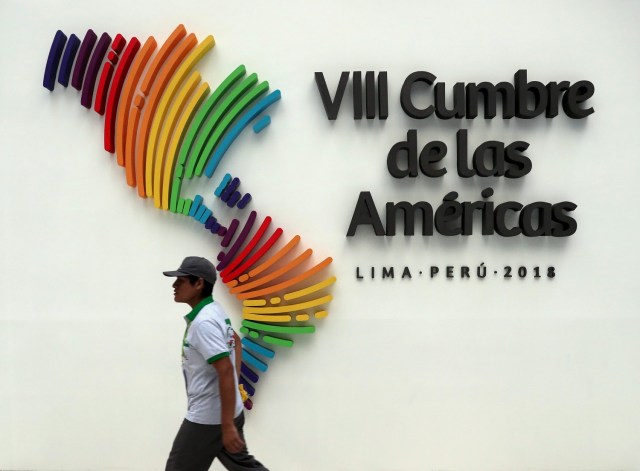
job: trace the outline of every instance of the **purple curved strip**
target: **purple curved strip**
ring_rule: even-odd
[[[93,95],[96,79],[101,65],[105,55],[111,43],[111,38],[105,31],[100,38],[96,46],[88,65],[82,89],[81,102],[82,106],[90,109],[93,101]]]
[[[89,29],[84,38],[80,47],[75,65],[73,71],[71,82],[72,87],[78,90],[81,90],[83,79],[84,79],[85,71],[91,52],[96,42],[97,36],[92,29]]]
[[[227,247],[230,243],[234,235],[236,230],[239,225],[239,220],[235,219],[233,219],[230,224],[224,237],[221,243],[222,248],[223,247]]]
[[[250,193],[246,193],[241,199],[238,203],[237,206],[238,209],[244,209],[251,200],[251,198],[252,198]]]
[[[71,34],[64,51],[58,75],[58,82],[65,87],[68,86],[73,64],[77,52],[80,45],[80,40],[75,34]]]
[[[217,221],[215,217],[211,216],[210,216],[205,223],[205,228],[208,230],[210,230],[213,224]]]
[[[222,201],[226,203],[233,192],[237,189],[240,184],[240,180],[236,177],[226,186],[220,197]]]
[[[231,208],[235,206],[239,199],[240,199],[241,195],[238,191],[235,191],[229,198],[227,202],[227,206]]]
[[[58,30],[55,35],[51,45],[45,69],[43,80],[43,86],[52,92],[55,85],[55,78],[65,44],[67,41],[67,36],[60,30]]]
[[[252,211],[249,216],[245,225],[238,237],[223,259],[216,267],[217,271],[223,270],[233,259],[237,253],[247,237],[256,219],[257,213],[254,211]]]
[[[253,396],[255,393],[255,389],[251,384],[251,383],[244,378],[245,377],[240,376],[239,381],[240,384],[243,384],[245,390],[249,396]]]
[[[256,383],[259,381],[259,377],[257,373],[256,373],[243,362],[241,364],[241,373],[254,383]]]

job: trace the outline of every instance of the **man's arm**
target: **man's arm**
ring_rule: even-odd
[[[240,378],[241,373],[242,355],[242,349],[241,340],[234,330],[233,336],[235,345],[234,349],[235,351],[235,363],[237,377]]]
[[[228,356],[211,363],[218,373],[221,405],[221,419],[222,437],[224,448],[231,453],[236,453],[242,450],[245,445],[239,434],[234,422],[236,390],[233,371],[234,366]]]

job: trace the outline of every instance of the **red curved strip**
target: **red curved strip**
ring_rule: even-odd
[[[256,233],[252,238],[247,245],[238,256],[234,258],[232,262],[220,273],[223,279],[228,272],[234,269],[244,260],[257,244],[263,236],[272,220],[271,216],[267,216],[259,228]]]
[[[106,96],[108,91],[113,73],[114,67],[111,62],[108,61],[104,63],[103,70],[101,74],[95,100],[94,109],[99,115],[104,115],[105,109]]]
[[[115,52],[115,53],[119,55],[122,51],[124,47],[126,44],[126,40],[119,32],[115,37],[112,44],[112,48]]]
[[[283,229],[278,228],[261,248],[249,259],[238,268],[231,273],[225,273],[225,269],[221,274],[222,279],[225,284],[229,281],[234,279],[256,263],[275,243],[278,239],[283,233]]]
[[[219,264],[215,267],[219,271],[223,269],[230,263],[237,252],[247,237],[255,221],[257,214],[255,211],[252,211],[249,216],[245,225],[238,237],[238,238]]]
[[[115,130],[117,111],[120,97],[125,79],[133,61],[141,45],[139,40],[134,36],[130,41],[119,63],[114,76],[112,85],[110,88],[107,102],[105,119],[104,138],[104,147],[107,152],[115,153]]]

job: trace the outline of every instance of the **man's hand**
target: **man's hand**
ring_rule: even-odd
[[[245,444],[239,434],[235,424],[230,425],[222,427],[222,437],[223,445],[226,450],[231,453],[238,453],[244,448]]]
[[[234,372],[234,367],[231,362],[229,356],[218,359],[212,363],[218,374],[221,406],[221,422],[223,446],[229,453],[237,453],[242,450],[245,445],[234,423],[234,417],[236,394],[236,387]]]

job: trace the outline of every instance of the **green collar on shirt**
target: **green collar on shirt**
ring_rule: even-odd
[[[189,322],[192,322],[201,310],[202,308],[211,303],[214,301],[212,297],[213,296],[208,296],[201,301],[194,307],[192,311],[185,316],[184,315],[185,319]]]

